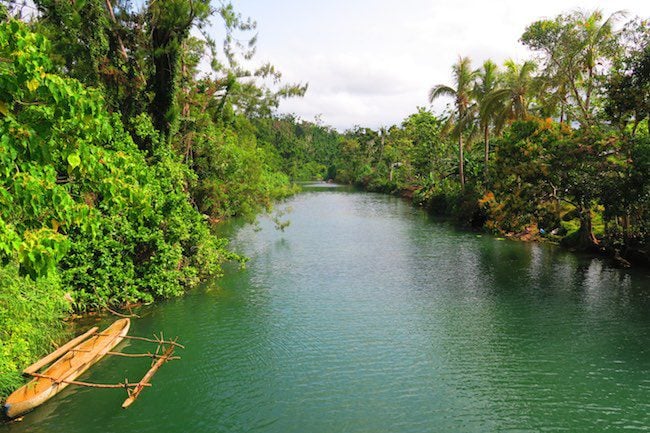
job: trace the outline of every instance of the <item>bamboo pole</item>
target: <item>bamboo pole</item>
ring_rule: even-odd
[[[145,386],[150,384],[148,383],[156,372],[171,356],[174,350],[174,345],[170,345],[170,346],[155,364],[151,368],[140,381],[122,405],[122,408],[128,408],[137,398],[139,394]]]
[[[24,369],[23,372],[24,375],[31,375],[40,369],[44,366],[52,362],[57,359],[63,355],[75,346],[79,344],[97,331],[99,327],[93,327],[85,333],[71,340],[54,351],[33,364]]]
[[[129,386],[138,387],[152,386],[151,384],[147,383],[128,384],[128,382],[117,384],[100,384],[85,382],[69,380],[60,380],[54,377],[46,375],[35,373],[31,373],[32,376],[39,378],[47,379],[51,380],[56,383],[61,383],[97,388],[128,388]]]

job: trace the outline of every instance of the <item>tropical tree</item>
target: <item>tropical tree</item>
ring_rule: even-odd
[[[411,144],[409,147],[409,158],[416,176],[423,179],[433,175],[440,178],[447,173],[444,173],[446,167],[442,160],[446,149],[446,145],[445,141],[440,139],[440,135],[442,128],[442,122],[432,113],[420,107],[417,113],[412,114],[403,121],[402,127]]]
[[[483,134],[484,146],[484,173],[485,181],[487,182],[488,165],[489,159],[490,143],[489,139],[490,131],[490,126],[496,119],[496,114],[499,110],[494,104],[490,107],[485,106],[488,100],[487,96],[496,89],[498,81],[498,67],[492,60],[486,60],[479,71],[476,83],[473,92],[478,105],[479,113],[479,125]]]
[[[189,37],[190,30],[194,25],[203,26],[213,12],[210,7],[210,2],[206,0],[193,1],[181,0],[169,0],[165,2],[150,1],[148,5],[148,12],[151,40],[151,45],[154,68],[150,84],[154,94],[151,104],[150,110],[155,127],[167,138],[173,132],[178,116],[175,104],[178,84],[180,61],[184,41]]]
[[[589,13],[578,11],[565,15],[560,15],[552,20],[541,20],[529,25],[521,38],[522,42],[533,50],[542,54],[543,74],[555,81],[557,86],[565,85],[575,110],[575,116],[582,126],[592,126],[594,119],[594,107],[593,102],[595,93],[598,89],[598,84],[607,71],[607,67],[616,56],[619,50],[616,31],[612,28],[622,12],[617,12],[604,19],[602,12],[596,11]]]
[[[430,89],[429,96],[429,101],[432,102],[438,98],[444,96],[454,97],[457,121],[455,129],[455,133],[458,139],[459,165],[459,174],[461,189],[465,187],[463,136],[464,133],[470,123],[470,107],[472,100],[472,91],[478,72],[472,69],[471,63],[471,59],[467,57],[460,57],[458,61],[452,68],[455,85],[455,88],[444,84],[439,84]]]
[[[522,64],[517,64],[513,60],[509,60],[504,63],[505,70],[501,78],[499,87],[493,90],[486,96],[481,108],[484,112],[492,114],[502,126],[504,121],[525,120],[529,114],[529,97],[532,91],[534,78],[533,74],[536,67],[535,63],[531,61],[527,61]]]
[[[647,21],[636,18],[627,23],[620,37],[623,48],[623,55],[615,60],[608,76],[605,86],[607,97],[604,104],[604,113],[606,118],[618,125],[621,131],[626,131],[630,125],[631,135],[636,135],[639,125],[645,120],[650,122],[650,28]]]

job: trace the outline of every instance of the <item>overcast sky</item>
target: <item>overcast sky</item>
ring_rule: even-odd
[[[519,60],[530,57],[529,53],[518,41],[526,26],[537,19],[553,17],[560,13],[580,8],[584,10],[600,9],[607,14],[623,9],[630,14],[650,18],[650,1],[632,0],[599,1],[553,0],[520,1],[514,0],[399,0],[328,0],[316,1],[294,0],[234,0],[234,4],[241,13],[257,20],[259,37],[256,60],[260,62],[270,61],[281,71],[286,82],[309,82],[309,89],[305,97],[284,101],[280,108],[281,112],[294,113],[306,120],[313,120],[316,115],[322,115],[323,122],[341,130],[357,125],[375,128],[399,123],[418,106],[428,106],[427,94],[432,85],[452,83],[451,66],[460,55],[469,56],[476,67],[489,57],[499,64],[508,58]],[[439,101],[434,108],[441,111],[449,101]]]

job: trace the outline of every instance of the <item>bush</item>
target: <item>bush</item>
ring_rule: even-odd
[[[0,267],[0,336],[0,397],[7,395],[24,382],[19,371],[45,352],[47,348],[51,346],[51,342],[58,339],[63,333],[62,319],[69,309],[69,305],[65,300],[60,283],[56,277],[39,278],[35,281],[28,277],[18,275],[18,267],[14,262]]]
[[[155,143],[153,155],[148,161],[123,126],[118,115],[109,113],[99,92],[86,88],[77,81],[54,74],[48,56],[49,42],[41,36],[30,32],[23,24],[14,21],[0,25],[0,57],[12,61],[0,63],[0,230],[0,253],[4,259],[17,262],[21,273],[30,275],[34,280],[59,275],[65,287],[70,289],[76,310],[180,295],[185,288],[194,286],[201,277],[219,274],[222,260],[237,257],[225,250],[225,243],[212,237],[203,216],[190,205],[188,191],[192,173],[169,149],[162,145],[147,115],[136,116],[132,125],[138,140]]]

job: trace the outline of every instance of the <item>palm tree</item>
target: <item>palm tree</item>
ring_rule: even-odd
[[[536,114],[541,117],[548,118],[556,117],[560,123],[566,122],[570,123],[571,116],[567,109],[569,96],[569,85],[566,76],[560,74],[554,75],[548,75],[545,70],[541,75],[537,76],[533,92],[535,96],[534,103],[536,106]]]
[[[580,50],[578,56],[583,72],[581,79],[584,83],[585,91],[584,101],[580,104],[585,115],[586,123],[590,124],[592,120],[591,103],[592,93],[596,86],[596,68],[598,64],[603,58],[612,57],[617,52],[616,35],[612,28],[618,18],[625,14],[621,11],[615,12],[603,21],[602,11],[595,11],[588,15],[584,13],[578,13],[579,22],[584,23],[579,27],[582,32],[581,43],[576,47]],[[580,99],[575,89],[576,99]]]
[[[505,71],[502,77],[501,85],[485,96],[481,109],[481,115],[484,116],[490,113],[497,117],[496,123],[502,124],[507,121],[527,119],[529,110],[529,97],[533,87],[534,82],[534,78],[533,74],[536,68],[536,64],[531,61],[527,61],[522,64],[517,64],[513,60],[509,60],[504,63]]]
[[[496,87],[498,82],[498,68],[496,64],[490,60],[484,62],[478,74],[478,79],[475,85],[473,92],[478,104],[479,114],[479,125],[483,134],[484,144],[485,149],[484,156],[484,175],[486,183],[487,181],[487,173],[489,158],[489,142],[490,124],[495,120],[495,115],[498,111],[494,105],[491,110],[483,107],[487,101],[487,95],[491,93]]]
[[[600,67],[609,63],[618,53],[617,31],[614,30],[614,24],[624,13],[620,11],[614,13],[605,19],[601,11],[597,10],[592,12],[576,11],[572,13],[558,16],[553,20],[538,21],[527,28],[521,39],[523,43],[536,51],[543,53],[544,71],[549,86],[555,85],[561,111],[560,118],[564,119],[566,115],[576,120],[583,126],[593,125],[594,120],[593,94],[598,90],[598,82],[606,68]]]
[[[429,101],[432,102],[436,99],[442,96],[452,96],[455,100],[456,112],[458,121],[457,128],[459,155],[459,175],[462,190],[465,186],[464,169],[463,133],[468,121],[468,111],[472,98],[472,88],[478,72],[471,69],[471,60],[467,57],[459,57],[458,61],[452,68],[455,84],[455,88],[441,84],[437,85],[430,89],[429,96]]]

